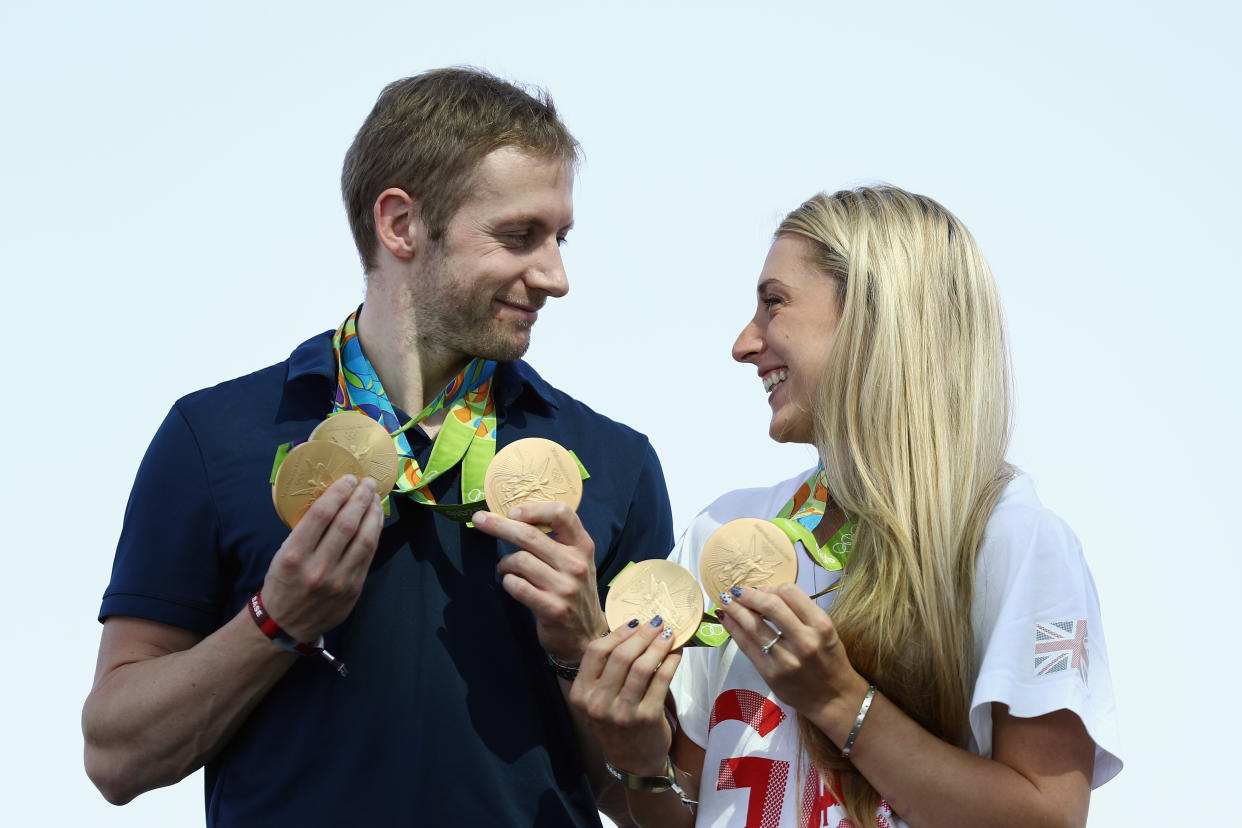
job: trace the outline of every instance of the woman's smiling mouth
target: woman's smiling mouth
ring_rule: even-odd
[[[787,369],[783,368],[779,368],[769,372],[761,377],[765,392],[770,393],[779,385],[787,379]]]

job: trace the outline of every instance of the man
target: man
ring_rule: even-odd
[[[598,592],[628,561],[666,555],[673,539],[666,490],[656,456],[644,437],[597,414],[549,385],[521,360],[543,302],[568,291],[559,248],[572,224],[572,186],[578,148],[550,103],[482,72],[449,68],[398,81],[384,90],[345,158],[343,196],[367,276],[365,303],[340,326],[298,346],[287,361],[178,400],[157,433],[138,472],[100,617],[104,622],[96,680],[83,712],[87,772],[109,801],[119,804],[206,766],[206,812],[209,825],[595,825],[598,820],[580,749],[564,699],[572,670],[589,641],[606,631]],[[268,483],[277,446],[303,440],[331,412],[361,409],[390,429],[405,460],[386,517],[372,479],[347,475],[329,486],[290,532],[276,516]],[[589,475],[577,514],[559,503],[530,506],[510,518],[487,514],[472,529],[431,507],[478,500],[478,457],[530,435],[550,438],[574,451]],[[319,654],[316,644],[348,664],[344,679]],[[288,651],[298,641],[311,657]]]

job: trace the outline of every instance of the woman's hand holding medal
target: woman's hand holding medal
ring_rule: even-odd
[[[665,713],[665,701],[670,683],[681,658],[678,641],[664,632],[674,629],[658,616],[652,619],[632,619],[616,628],[611,634],[592,643],[587,649],[570,695],[570,703],[585,715],[609,762],[618,768],[639,776],[663,775],[674,732]]]
[[[799,556],[786,534],[769,521],[747,518],[727,522],[703,545],[699,576],[706,589],[719,594],[716,617],[780,698],[811,717],[837,697],[855,706],[869,686],[852,668],[830,618],[796,583]],[[608,622],[617,627],[612,636],[589,646],[570,699],[589,719],[611,762],[635,774],[663,767],[672,730],[663,721],[663,703],[681,652],[675,650],[691,638],[702,614],[702,591],[690,572],[669,561],[650,560],[630,566],[614,582],[607,599]],[[647,629],[650,615],[660,614],[667,636]],[[621,618],[626,614],[639,616],[636,633]],[[688,595],[698,602],[694,607],[681,606]]]
[[[735,588],[723,594],[717,615],[736,644],[747,656],[777,697],[817,723],[825,720],[824,710],[837,700],[855,712],[870,683],[853,669],[831,618],[797,584],[785,583],[761,588]],[[838,734],[828,733],[831,739]]]
[[[681,657],[680,648],[693,636],[703,615],[702,591],[691,573],[672,561],[652,559],[629,566],[614,579],[606,600],[606,617],[614,632],[588,647],[570,695],[571,704],[586,716],[606,756],[615,767],[640,776],[663,775],[674,732],[664,712],[668,688]]]

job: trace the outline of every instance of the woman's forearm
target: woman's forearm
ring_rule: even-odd
[[[1026,720],[1010,717],[1002,705],[993,705],[994,758],[984,758],[944,742],[920,726],[880,692],[876,693],[849,755],[855,767],[904,820],[917,828],[944,826],[1077,826],[1085,824],[1095,746],[1075,715],[1066,711]],[[811,718],[835,745],[843,745],[857,718],[858,708],[843,695]]]

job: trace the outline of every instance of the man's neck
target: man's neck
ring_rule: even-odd
[[[381,301],[365,303],[357,321],[358,337],[364,353],[378,376],[391,402],[412,416],[417,416],[469,362],[469,357],[446,352],[420,340],[410,313],[387,314],[375,307],[385,303]],[[437,414],[424,428],[432,434],[443,418]]]

